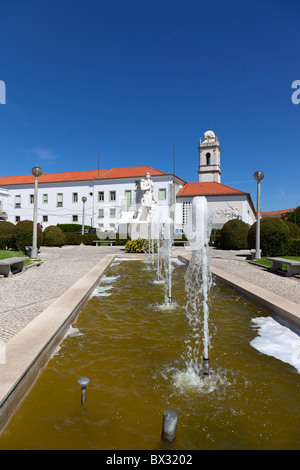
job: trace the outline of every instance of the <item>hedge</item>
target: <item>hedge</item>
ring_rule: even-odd
[[[260,221],[260,245],[262,252],[262,256],[278,256],[289,255],[290,247],[290,230],[286,224],[280,219],[276,218],[265,218]],[[256,222],[250,228],[248,234],[248,245],[250,249],[255,248],[256,242]]]
[[[13,248],[14,242],[14,237],[13,235],[15,227],[13,223],[6,221],[2,221],[0,224],[0,249],[2,249]]]
[[[14,238],[13,244],[15,249],[19,251],[24,251],[26,246],[32,246],[33,236],[33,221],[29,220],[25,220],[19,222],[15,225],[13,234]],[[37,249],[43,244],[43,233],[41,227],[37,224]]]
[[[60,228],[63,232],[77,232],[77,231],[82,229],[82,224],[71,224],[65,223],[67,224],[57,224],[56,226]],[[84,225],[84,229],[88,230],[91,227],[88,225]]]
[[[44,232],[43,245],[48,246],[63,246],[65,243],[65,235],[64,233],[59,227],[55,226],[49,226],[45,228]]]
[[[249,227],[246,223],[241,220],[237,219],[232,219],[225,223],[221,230],[220,243],[221,248],[231,250],[248,249],[248,241],[247,239],[248,235]]]

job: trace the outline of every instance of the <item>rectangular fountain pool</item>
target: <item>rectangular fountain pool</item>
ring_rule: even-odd
[[[190,325],[185,313],[186,302],[184,277],[187,267],[173,261],[172,309],[164,304],[163,285],[155,283],[156,271],[149,262],[135,261],[118,261],[113,264],[81,312],[57,350],[41,373],[32,389],[16,411],[0,439],[0,449],[93,449],[118,450],[143,449],[160,450],[165,448],[160,436],[164,410],[175,410],[178,414],[177,436],[172,449],[298,449],[300,440],[299,419],[299,403],[300,375],[295,367],[276,358],[261,352],[251,344],[258,336],[260,322],[268,321],[269,316],[228,288],[214,282],[209,295],[210,365],[214,371],[213,375],[197,380],[187,374],[186,361],[188,351],[192,348]],[[85,405],[81,407],[80,390],[77,382],[80,377],[87,377],[91,380],[87,388]],[[201,344],[201,330],[191,334]]]

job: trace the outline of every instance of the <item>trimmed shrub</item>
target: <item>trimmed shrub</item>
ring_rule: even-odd
[[[220,247],[226,249],[231,250],[235,250],[244,249],[248,248],[248,238],[247,240],[248,235],[249,227],[246,223],[241,220],[236,219],[232,219],[225,223],[221,230],[220,241]]]
[[[14,229],[15,227],[13,223],[7,221],[3,221],[1,222],[0,223],[0,249],[12,248],[13,247],[14,235],[13,237]]]
[[[292,256],[300,256],[300,239],[291,239],[290,242],[289,255]]]
[[[64,233],[59,227],[55,226],[47,226],[44,231],[44,235],[43,244],[47,246],[60,246],[64,245],[65,241]]]
[[[222,246],[220,245],[221,235],[221,229],[212,229],[212,230],[210,238],[209,245],[220,248],[218,247]]]
[[[289,255],[290,247],[290,230],[286,224],[281,219],[275,218],[263,218],[260,223],[260,245],[262,252],[262,256],[280,256]],[[248,234],[248,245],[250,249],[255,248],[256,242],[256,221],[250,228]]]
[[[19,221],[15,226],[14,231],[14,248],[19,251],[24,251],[26,246],[32,246],[33,234],[33,221],[29,220]],[[41,227],[37,224],[37,247],[39,249],[43,242],[43,233]]]
[[[290,221],[294,223],[300,227],[300,206],[299,206],[291,213],[290,213],[286,216],[284,218],[285,221]]]
[[[77,224],[71,223],[73,224],[57,224],[57,228],[58,227],[64,232],[77,232],[77,231],[82,229],[82,225],[81,224]],[[88,225],[84,225],[84,229],[88,229],[87,230],[91,227]]]
[[[133,240],[126,241],[128,242],[125,245],[125,252],[130,253],[148,253],[149,251],[149,243],[148,239],[140,238],[137,239]],[[157,252],[157,243],[155,240],[153,244],[154,250],[154,252]]]
[[[288,221],[284,221],[285,224],[289,227],[290,231],[291,238],[296,239],[300,239],[300,227],[296,224],[294,222]]]
[[[90,233],[84,234],[84,235],[72,232],[65,232],[64,235],[64,244],[69,245],[79,245],[82,243],[85,245],[93,245],[93,241],[97,239],[97,235],[94,233]]]

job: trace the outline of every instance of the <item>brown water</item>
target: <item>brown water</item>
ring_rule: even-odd
[[[163,286],[153,284],[156,274],[146,263],[135,261],[123,261],[112,266],[101,284],[102,295],[92,297],[82,311],[58,350],[41,373],[36,383],[13,416],[0,440],[0,449],[136,449],[162,450],[165,445],[160,441],[164,410],[174,410],[179,414],[176,440],[172,449],[298,449],[300,440],[299,419],[299,375],[294,368],[272,357],[260,353],[249,344],[257,336],[257,332],[250,319],[267,315],[241,298],[237,293],[216,283],[210,293],[210,315],[209,326],[211,338],[210,363],[215,372],[210,378],[203,378],[194,385],[186,380],[185,365],[181,355],[186,351],[189,327],[184,308],[184,266],[175,266],[173,274],[173,301],[179,305],[174,309],[160,309],[164,299]],[[81,406],[80,391],[77,381],[82,376],[90,377],[85,406]]]

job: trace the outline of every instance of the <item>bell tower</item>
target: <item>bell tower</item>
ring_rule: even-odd
[[[199,182],[214,182],[221,183],[220,157],[220,144],[218,139],[214,132],[209,130],[204,133],[204,138],[203,142],[199,138],[199,145],[198,149],[199,153]]]

